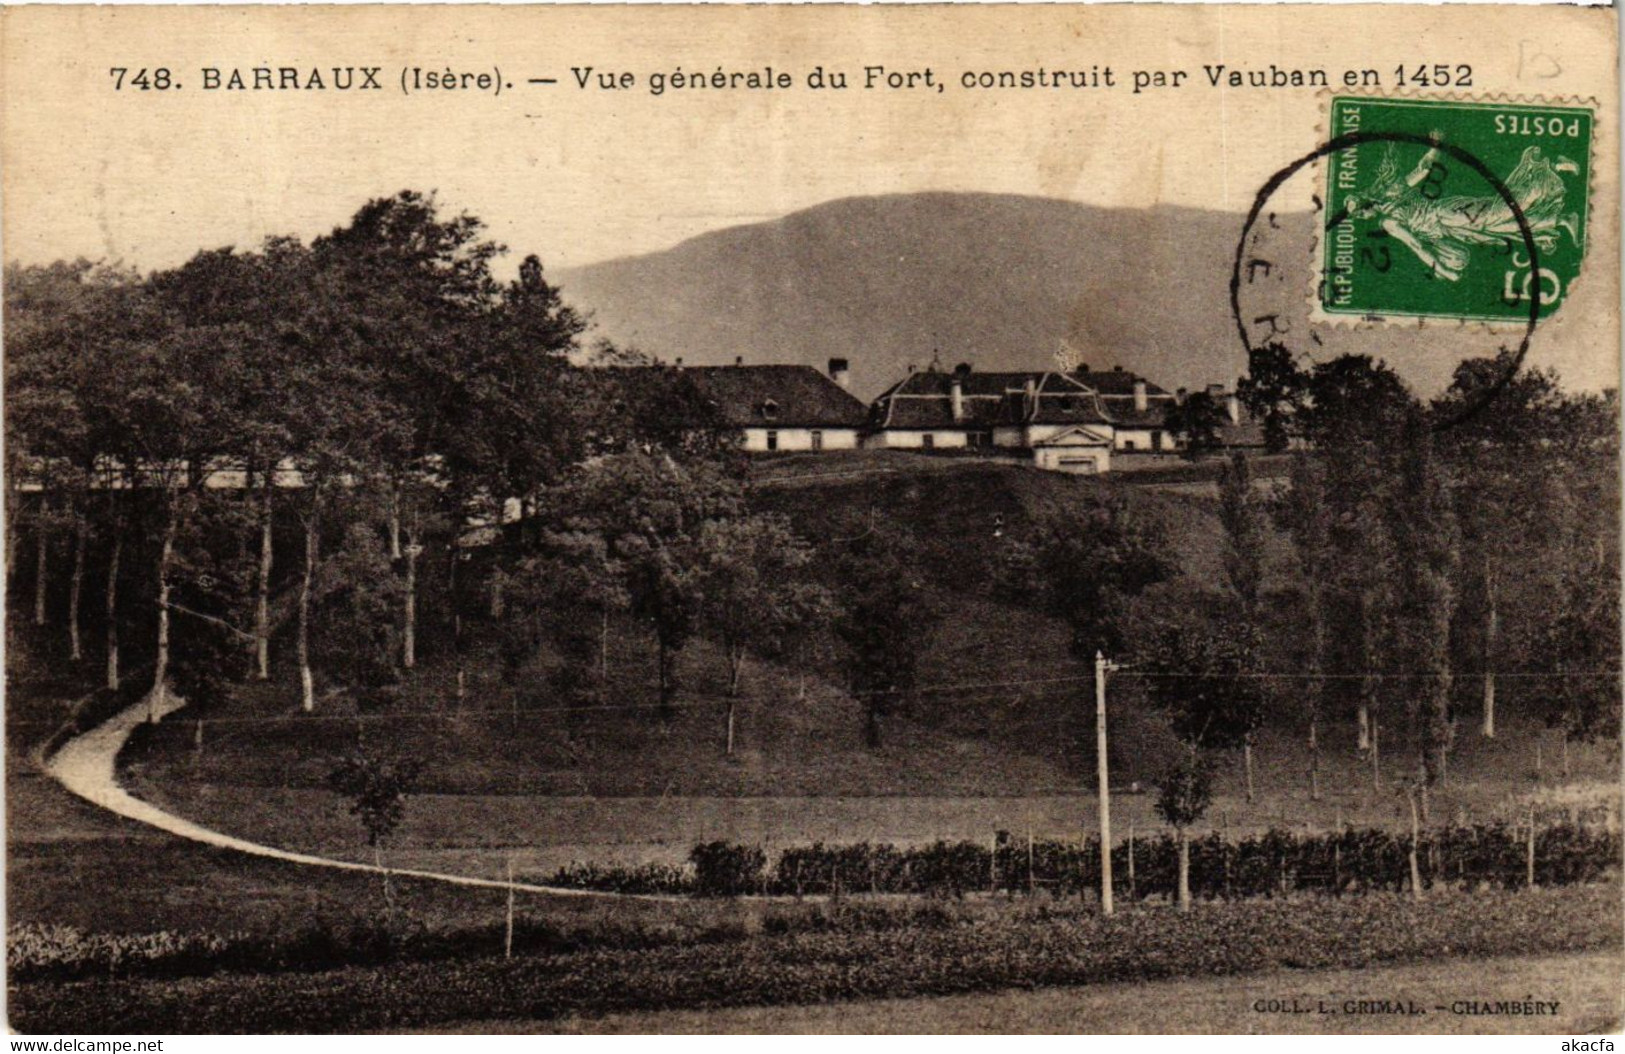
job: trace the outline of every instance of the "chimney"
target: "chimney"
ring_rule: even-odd
[[[684,363],[683,357],[677,356],[674,360],[674,368],[678,371],[682,371]]]
[[[1024,384],[1024,416],[1029,418],[1035,416],[1037,411],[1037,385],[1035,379],[1029,375]]]
[[[910,362],[907,366],[907,372],[910,376],[916,372],[916,364]]]
[[[957,372],[950,377],[949,390],[952,418],[955,424],[961,423],[964,419],[963,389],[961,376]]]
[[[1133,385],[1133,404],[1136,412],[1145,412],[1148,408],[1147,386],[1145,380],[1137,379]]]
[[[1175,399],[1176,405],[1183,405],[1187,399],[1188,391],[1185,387],[1181,387],[1176,390]]]
[[[1207,386],[1206,391],[1209,397],[1217,402],[1224,394],[1224,385],[1220,383],[1214,383]]]
[[[1241,407],[1238,394],[1232,392],[1227,396],[1226,403],[1226,407],[1229,419],[1232,424],[1239,424],[1241,421]]]
[[[836,384],[844,390],[849,389],[850,377],[849,364],[847,358],[831,358],[828,363],[828,371],[831,378]]]
[[[737,367],[742,367],[744,364],[744,360],[742,355],[736,357],[734,365]]]

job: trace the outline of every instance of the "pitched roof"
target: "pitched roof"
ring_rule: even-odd
[[[1164,427],[1168,412],[1177,404],[1173,394],[1131,371],[1116,368],[1108,371],[1080,370],[1071,375],[1101,395],[1101,401],[1110,422],[1120,427],[1157,428]],[[1147,406],[1144,410],[1135,409],[1135,384],[1143,384]]]
[[[683,368],[702,394],[716,405],[726,423],[736,427],[805,427],[858,428],[864,425],[868,417],[868,407],[816,368],[804,365],[737,365]]]
[[[1130,397],[1117,397],[1107,396],[1102,398],[1109,420],[1118,427],[1139,428],[1158,428],[1165,427],[1168,414],[1178,404],[1173,396],[1167,395],[1152,397],[1148,395],[1147,405],[1145,410],[1136,410]]]
[[[1130,371],[1121,369],[1114,369],[1109,371],[1079,370],[1070,375],[1097,392],[1104,396],[1114,396],[1133,397],[1136,382],[1144,383],[1148,397],[1172,395],[1161,387]]]
[[[1095,393],[1069,376],[1051,371],[1025,372],[945,372],[930,370],[911,374],[879,396],[874,405],[873,425],[883,429],[983,429],[1000,425],[1108,423],[1109,419]],[[952,391],[957,380],[960,389],[962,417],[954,419]],[[1032,397],[1027,394],[1031,383]]]

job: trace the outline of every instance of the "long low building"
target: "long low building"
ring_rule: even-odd
[[[965,363],[948,372],[935,364],[924,370],[912,370],[867,406],[848,391],[848,361],[831,358],[827,374],[807,365],[745,364],[741,357],[733,366],[659,367],[681,371],[716,408],[722,420],[738,430],[743,449],[755,453],[881,449],[1028,452],[1036,468],[1084,474],[1111,472],[1114,456],[1175,454],[1183,444],[1173,418],[1186,393],[1172,393],[1121,367],[1107,370],[980,372]],[[1205,394],[1224,411],[1223,440],[1228,445],[1256,445],[1258,429],[1245,420],[1236,396],[1213,384]]]
[[[701,394],[715,405],[723,421],[740,431],[744,449],[752,452],[850,450],[862,447],[870,409],[846,389],[849,374],[846,359],[831,359],[827,375],[805,365],[744,365],[741,359],[733,366],[686,368],[684,372]]]
[[[1121,367],[1106,371],[979,372],[964,363],[950,372],[935,368],[910,373],[879,396],[873,404],[866,447],[920,449],[989,448],[1030,451],[1036,467],[1083,474],[1111,471],[1113,455],[1173,453],[1182,449],[1173,411],[1184,402],[1184,392],[1172,393]],[[1206,393],[1224,412],[1232,440],[1241,441],[1244,424],[1238,399],[1215,384]]]

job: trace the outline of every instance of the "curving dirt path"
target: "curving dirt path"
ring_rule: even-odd
[[[130,794],[117,782],[116,763],[119,752],[136,727],[149,718],[149,701],[145,698],[95,728],[68,741],[43,762],[47,772],[74,795],[118,815],[146,824],[189,841],[303,865],[429,880],[462,886],[501,889],[566,896],[675,901],[686,899],[675,896],[647,894],[627,894],[542,885],[411,869],[384,868],[376,865],[305,854],[248,841],[203,826],[173,814]],[[158,714],[159,720],[184,706],[184,701],[167,692]]]

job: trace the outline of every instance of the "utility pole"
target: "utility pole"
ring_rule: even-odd
[[[1106,672],[1118,668],[1106,660],[1098,650],[1095,661],[1095,678],[1098,800],[1100,831],[1101,873],[1101,906],[1103,915],[1110,916],[1113,912],[1112,850],[1105,698]]]

